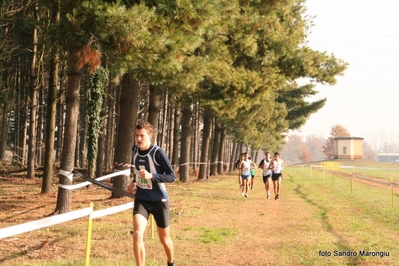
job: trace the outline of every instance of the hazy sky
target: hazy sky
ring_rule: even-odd
[[[383,132],[399,132],[399,0],[307,0],[307,14],[314,17],[314,25],[309,36],[309,46],[315,50],[331,53],[347,62],[349,66],[342,77],[338,77],[338,83],[332,86],[317,85],[315,90],[320,91],[314,99],[327,98],[327,104],[320,110],[311,116],[307,122],[300,130],[292,133],[304,135],[316,134],[328,138],[332,126],[338,124],[343,126],[350,132],[351,136],[362,137],[370,133]]]

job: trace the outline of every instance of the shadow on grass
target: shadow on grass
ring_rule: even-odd
[[[19,257],[27,256],[30,257],[29,252],[33,252],[41,249],[48,245],[53,245],[59,242],[61,242],[67,239],[69,237],[65,236],[67,237],[62,237],[55,239],[56,240],[46,242],[46,241],[31,247],[27,246],[22,247],[24,248],[19,247],[14,243],[12,243],[15,247],[18,250],[9,255],[4,257],[0,257],[0,264],[3,263],[7,262],[7,261],[16,259]],[[11,242],[9,242],[10,244],[11,246]]]
[[[47,207],[47,206],[54,205],[52,204],[46,204],[48,205],[43,205],[30,209],[17,213],[19,214],[14,214],[7,217],[5,217],[2,219],[0,219],[0,222],[4,222],[10,220],[10,219],[14,219],[19,216],[22,215],[26,214],[27,213],[31,213],[32,211]],[[45,217],[47,217],[46,215]]]
[[[345,252],[350,251],[355,250],[349,246],[345,244],[345,237],[340,234],[335,230],[333,225],[330,221],[328,215],[328,209],[325,207],[309,198],[307,193],[302,189],[302,185],[297,183],[292,175],[288,175],[291,182],[296,185],[294,190],[303,200],[319,209],[319,211],[322,223],[327,232],[329,232],[335,236],[338,240],[337,247],[339,252],[343,251]],[[355,257],[347,257],[348,265],[356,265],[362,262],[359,257]]]

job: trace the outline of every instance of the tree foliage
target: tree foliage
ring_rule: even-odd
[[[88,120],[88,150],[87,154],[88,164],[88,171],[90,177],[94,177],[94,172],[98,151],[98,141],[102,128],[102,121],[101,114],[102,110],[104,89],[108,82],[108,71],[102,67],[99,67],[90,75],[89,80],[87,112]]]
[[[320,161],[324,159],[323,146],[326,140],[324,137],[313,134],[306,136],[306,138],[305,143],[308,148],[311,155],[312,161]]]
[[[326,159],[330,159],[334,158],[334,139],[337,137],[345,137],[350,136],[350,134],[346,128],[341,125],[337,124],[338,125],[333,125],[331,129],[330,136],[326,141],[323,147],[323,152],[325,155]]]
[[[159,119],[151,117],[169,132],[174,159],[181,157],[180,137],[191,138],[188,130],[194,123],[198,132],[206,116],[207,126],[214,127],[211,121],[217,121],[217,130],[223,133],[223,140],[258,150],[277,150],[284,143],[288,130],[301,127],[311,115],[324,106],[326,99],[309,102],[309,97],[317,94],[314,88],[317,83],[335,84],[337,76],[342,75],[348,64],[332,55],[312,49],[305,43],[312,21],[305,15],[306,5],[304,0],[283,0],[279,1],[261,0],[181,0],[177,1],[155,0],[111,0],[19,1],[5,0],[0,7],[0,65],[2,72],[0,83],[0,102],[3,112],[10,115],[17,125],[10,129],[12,141],[23,151],[26,128],[26,94],[24,86],[27,73],[27,59],[30,55],[32,28],[38,27],[40,35],[38,46],[45,51],[41,57],[40,82],[40,102],[44,102],[48,94],[49,67],[45,62],[51,62],[50,57],[56,50],[60,63],[59,72],[60,80],[57,84],[60,102],[57,112],[60,131],[56,141],[63,140],[61,162],[63,170],[70,171],[80,160],[75,160],[82,150],[91,147],[89,152],[95,154],[95,143],[98,136],[101,91],[96,90],[106,85],[98,83],[96,69],[106,68],[111,78],[102,111],[106,114],[104,121],[109,147],[108,158],[120,154],[115,148],[115,134],[120,148],[124,140],[117,133],[128,134],[131,123],[127,126],[118,119],[125,117],[134,121],[139,116],[144,118],[148,116],[148,101],[155,98],[164,105],[158,113]],[[88,141],[77,126],[79,118],[91,114]],[[184,120],[180,124],[181,108],[190,108],[194,105],[200,108],[193,123],[193,114],[185,113]],[[70,203],[71,194],[61,188],[59,194],[65,199],[58,204]],[[38,3],[39,20],[32,20],[33,2]],[[80,115],[79,104],[87,101],[90,106],[82,111],[90,113]],[[129,148],[124,150],[118,159],[127,160]],[[66,184],[72,181],[60,175],[60,184]],[[87,75],[81,75],[83,70],[87,70],[92,74],[90,82]],[[305,84],[298,85],[298,79],[309,81]],[[46,128],[44,118],[38,128]],[[190,162],[189,155],[183,153],[185,161]],[[206,143],[218,144],[214,141],[202,139]],[[59,19],[54,19],[53,14],[57,14],[59,9]],[[94,157],[89,157],[90,165],[95,161]],[[93,86],[80,86],[91,82]],[[217,134],[204,134],[210,138]],[[8,99],[16,99],[11,104]],[[136,111],[139,102],[141,109]]]

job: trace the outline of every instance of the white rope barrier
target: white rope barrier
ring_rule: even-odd
[[[99,181],[100,181],[111,178],[115,176],[126,175],[130,175],[131,171],[131,169],[130,168],[122,171],[117,171],[113,173],[100,177],[99,177],[94,180]],[[69,185],[59,184],[58,186],[60,187],[68,190],[72,190],[84,187],[88,185],[91,185],[92,183],[88,181],[86,181],[81,183],[73,185]],[[62,174],[61,171],[65,172],[67,171],[61,170],[60,169],[60,174]]]
[[[60,169],[59,172],[59,174],[64,176],[68,178],[69,180],[73,181],[73,174],[74,173],[70,172]]]
[[[31,231],[57,224],[62,223],[83,217],[87,216],[93,212],[93,207],[89,207],[83,209],[70,212],[63,214],[58,215],[49,217],[42,219],[21,224],[1,229],[0,230],[0,239]]]
[[[134,201],[131,202],[113,207],[96,211],[90,214],[88,218],[93,219],[109,215],[117,213],[125,210],[132,209],[134,206]]]
[[[179,164],[171,165],[174,167],[179,167],[189,165],[206,165],[223,164],[229,164],[229,162],[217,161],[215,162],[210,163],[206,162],[189,162],[181,164]],[[126,163],[121,163],[115,162],[115,166],[131,167],[135,167],[136,166]]]

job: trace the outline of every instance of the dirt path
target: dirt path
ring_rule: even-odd
[[[183,238],[179,232],[188,226],[202,226],[212,228],[233,228],[235,234],[231,241],[205,245],[197,243],[195,256],[202,255],[194,265],[222,265],[226,266],[249,265],[292,265],[292,261],[300,261],[304,259],[293,251],[298,250],[298,245],[304,244],[306,246],[320,238],[333,239],[333,235],[326,231],[324,222],[308,223],[309,219],[318,215],[319,209],[313,205],[306,202],[296,190],[296,184],[283,179],[280,199],[274,200],[273,191],[271,199],[267,199],[263,183],[260,177],[256,177],[254,190],[250,191],[248,198],[242,197],[235,182],[231,180],[226,188],[226,181],[221,181],[218,193],[214,191],[209,191],[202,202],[206,207],[207,212],[202,215],[185,216],[178,219],[174,225],[175,238]],[[182,251],[177,246],[177,255],[185,262],[185,255],[190,263],[180,265],[192,265],[192,253]],[[184,205],[187,213],[191,210],[199,207],[185,202],[175,202],[174,208],[179,209]],[[179,241],[179,247],[189,246],[189,241]],[[298,236],[298,232],[311,233],[305,237]],[[318,251],[314,249],[314,254],[308,254],[315,257]],[[286,241],[292,237],[292,242]],[[319,234],[312,233],[313,230]]]

